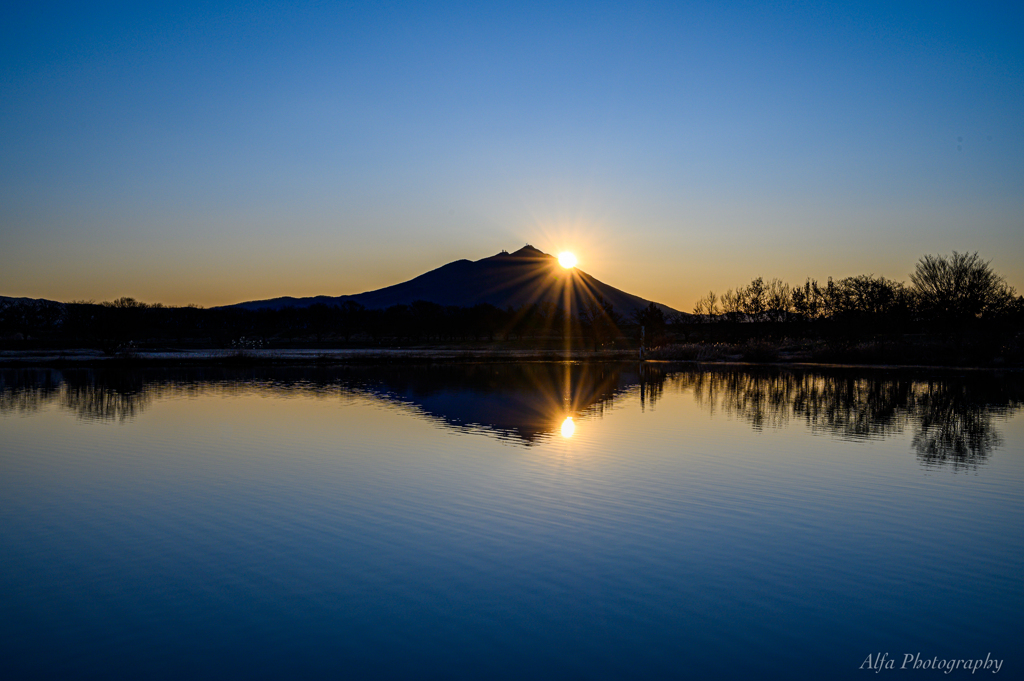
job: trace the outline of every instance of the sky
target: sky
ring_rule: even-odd
[[[6,3],[0,21],[0,295],[100,301],[128,295],[149,303],[218,305],[271,297],[351,294],[395,284],[459,258],[478,259],[531,244],[547,252],[574,251],[581,269],[611,285],[688,312],[704,293],[744,285],[756,276],[798,282],[871,273],[906,281],[922,255],[976,250],[1021,293],[1024,283],[1024,6],[1017,3],[624,2],[620,3],[213,2]]]

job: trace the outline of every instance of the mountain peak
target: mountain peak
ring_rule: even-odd
[[[541,257],[548,255],[529,244],[525,245],[520,249],[510,255],[517,256]]]
[[[462,260],[452,262],[407,281],[377,290],[335,298],[282,299],[241,303],[235,306],[250,309],[289,307],[305,307],[320,302],[328,305],[351,301],[372,309],[384,309],[397,305],[410,305],[420,300],[443,306],[466,307],[487,304],[503,309],[546,303],[578,311],[600,297],[621,314],[626,315],[649,306],[649,301],[610,286],[575,268],[568,270],[559,267],[556,258],[528,244],[512,254],[505,251],[476,261]],[[662,309],[671,314],[679,314],[675,310],[659,304]]]
[[[504,250],[495,255],[484,259],[487,260],[493,259],[526,258],[531,259],[552,258],[554,257],[543,252],[529,244],[527,244],[515,252],[510,253]]]

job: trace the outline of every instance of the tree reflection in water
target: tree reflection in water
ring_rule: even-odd
[[[994,413],[999,413],[997,409],[979,400],[977,395],[972,395],[968,386],[955,386],[940,390],[927,392],[919,398],[920,415],[913,441],[913,445],[923,463],[932,466],[947,464],[957,468],[973,468],[986,459],[993,450],[1002,445],[1002,439],[992,423]],[[1020,407],[1019,395],[1013,405],[1005,407],[1003,412]]]
[[[42,407],[54,401],[59,395],[63,385],[63,378],[60,372],[42,369],[0,370],[0,414],[15,413],[30,413],[39,411]]]
[[[1018,411],[1024,401],[1024,387],[1018,377],[1006,374],[984,373],[936,379],[901,373],[870,373],[854,370],[845,371],[745,370],[682,371],[672,378],[680,390],[691,391],[697,401],[713,412],[719,409],[732,416],[746,420],[755,429],[784,427],[792,421],[801,421],[814,432],[824,433],[846,439],[879,439],[903,433],[909,426],[914,432],[912,444],[923,465],[949,465],[956,469],[977,467],[1002,443],[992,419]]]
[[[318,396],[363,395],[407,406],[447,428],[475,430],[528,445],[546,437],[567,433],[566,420],[600,416],[615,401],[636,393],[642,407],[655,404],[666,389],[690,394],[711,413],[721,412],[746,421],[756,430],[802,423],[812,431],[851,440],[882,439],[913,429],[913,446],[923,465],[973,469],[1003,443],[992,421],[1018,411],[1024,401],[1024,381],[1010,373],[978,372],[937,377],[898,371],[767,369],[748,368],[682,369],[668,365],[536,363],[416,366],[244,369],[223,367],[122,370],[0,370],[0,413],[36,411],[53,403],[85,419],[122,421],[136,417],[154,400],[175,396],[262,390]]]

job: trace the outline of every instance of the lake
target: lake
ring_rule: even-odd
[[[881,675],[917,678],[972,676],[959,660],[994,662],[974,675],[1021,678],[1024,593],[1024,381],[1019,373],[552,363],[548,364],[286,368],[9,369],[0,371],[0,651],[9,678],[383,678],[387,679],[870,678],[881,653],[896,666]]]

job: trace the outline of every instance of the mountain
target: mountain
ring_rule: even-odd
[[[64,303],[47,299],[39,299],[24,297],[16,297],[0,296],[0,305],[37,305],[41,304],[54,305],[64,305]]]
[[[333,305],[351,301],[373,310],[422,300],[446,306],[467,307],[487,303],[502,309],[546,302],[575,310],[601,299],[612,304],[616,312],[627,315],[648,305],[652,302],[606,284],[576,268],[564,269],[555,257],[527,245],[512,254],[504,252],[477,261],[457,260],[408,281],[373,291],[339,297],[319,296],[302,298],[286,297],[240,303],[225,307],[253,310],[311,306],[319,303]],[[654,304],[667,314],[680,315],[679,311],[659,303]]]
[[[568,416],[577,419],[589,413],[601,413],[633,386],[645,387],[657,373],[651,370],[642,373],[615,365],[523,363],[492,365],[434,365],[415,372],[399,369],[374,367],[372,375],[360,384],[360,388],[382,399],[413,406],[417,412],[446,427],[456,430],[474,429],[505,439],[513,438],[527,445],[534,444],[539,438],[558,432]]]

